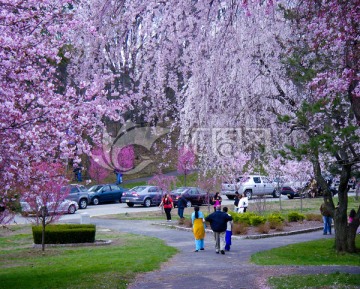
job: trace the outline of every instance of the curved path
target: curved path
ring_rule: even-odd
[[[232,239],[231,251],[223,255],[215,253],[213,235],[209,232],[205,239],[205,251],[194,252],[194,241],[192,232],[173,229],[161,225],[162,222],[148,221],[134,221],[101,219],[91,218],[91,223],[117,231],[156,237],[165,241],[167,245],[175,247],[179,250],[178,254],[162,265],[160,270],[139,275],[134,282],[129,285],[129,289],[146,288],[152,289],[167,288],[172,289],[195,288],[270,288],[265,284],[268,277],[281,274],[301,274],[330,273],[337,272],[360,273],[360,267],[352,266],[260,266],[249,263],[249,259],[252,254],[261,251],[290,244],[324,238],[333,238],[329,236],[323,236],[321,231],[301,234],[261,239]]]

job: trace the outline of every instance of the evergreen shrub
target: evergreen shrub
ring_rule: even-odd
[[[56,244],[79,243],[91,243],[95,242],[96,226],[92,224],[56,224],[52,225],[47,225],[45,228],[45,244]],[[37,244],[42,244],[42,226],[33,226],[32,228],[34,243]]]
[[[250,219],[250,224],[253,226],[257,226],[262,225],[266,223],[266,218],[262,216],[254,215],[256,216],[251,216]]]
[[[301,214],[297,212],[290,212],[288,215],[288,221],[290,222],[294,222],[303,221],[305,219],[305,215],[303,214]]]

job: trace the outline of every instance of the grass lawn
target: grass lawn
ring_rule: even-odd
[[[251,261],[259,265],[335,265],[343,265],[360,266],[360,259],[360,252],[353,254],[336,254],[334,250],[334,239],[321,239],[321,240],[299,243],[273,249],[267,251],[259,252],[251,256]],[[357,235],[356,240],[356,247],[360,249],[360,235]],[[360,267],[359,268],[360,273]]]
[[[287,199],[281,200],[281,209],[279,201],[274,201],[270,202],[260,198],[258,199],[254,198],[254,202],[249,204],[249,211],[256,212],[261,212],[266,215],[275,211],[280,212],[285,215],[292,211],[296,211],[304,214],[311,213],[320,214],[319,208],[323,201],[323,198],[307,198],[303,199],[297,198],[291,200]],[[356,201],[354,196],[350,196],[348,199],[348,211],[358,208],[360,204],[360,199]],[[333,199],[334,204],[336,205],[338,201],[338,197],[336,195]],[[302,206],[300,205],[302,201]]]
[[[336,254],[334,251],[334,239],[323,239],[319,240],[290,245],[262,252],[257,253],[251,256],[251,261],[259,265],[289,265],[293,266],[300,265],[328,265],[359,266],[359,273],[360,273],[360,252],[353,254]],[[335,273],[333,274],[294,275],[268,278],[269,284],[275,289],[282,289],[289,288],[293,289],[302,288],[359,288],[360,280],[360,274]],[[358,235],[356,239],[356,247],[360,248],[360,236]]]
[[[292,289],[315,288],[327,288],[332,289],[336,288],[347,289],[352,289],[359,288],[360,280],[360,274],[335,273],[333,274],[322,274],[304,275],[300,275],[284,277],[272,277],[269,279],[269,283],[273,288],[280,289]]]
[[[114,242],[110,246],[87,247],[67,247],[47,248],[44,253],[39,249],[32,248],[32,238],[30,226],[10,226],[16,228],[12,233],[6,229],[0,229],[0,288],[7,288],[91,288],[126,288],[127,284],[131,282],[137,273],[151,271],[159,268],[161,263],[166,261],[178,251],[174,248],[166,246],[162,240],[137,235],[123,234],[111,232],[97,232],[96,239],[110,239]]]

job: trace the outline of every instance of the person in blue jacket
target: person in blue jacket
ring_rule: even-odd
[[[215,241],[215,250],[217,254],[221,251],[221,254],[225,254],[225,233],[227,229],[227,223],[228,221],[232,221],[232,217],[226,213],[221,211],[221,205],[217,205],[219,206],[216,206],[216,211],[211,214],[207,216],[205,220],[210,223],[211,229],[213,230]]]

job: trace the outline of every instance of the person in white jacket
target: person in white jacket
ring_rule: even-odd
[[[245,213],[247,211],[248,203],[248,197],[247,199],[246,195],[241,194],[240,196],[240,200],[238,206],[238,212],[241,213]]]

